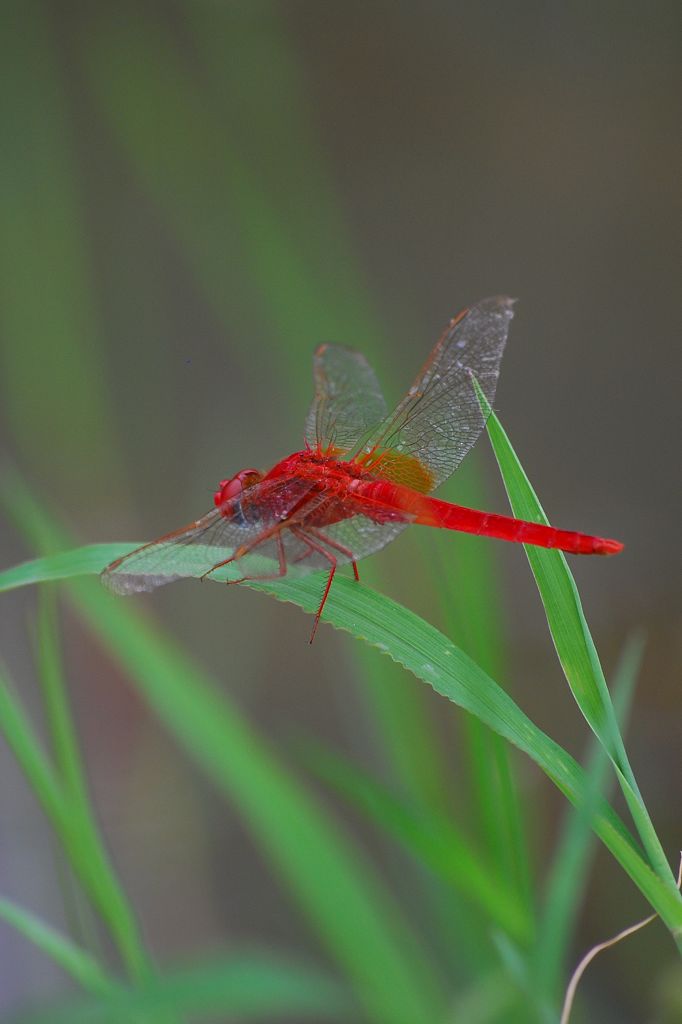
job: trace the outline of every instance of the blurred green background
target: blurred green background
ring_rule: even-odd
[[[555,525],[616,537],[627,543],[622,558],[571,563],[608,670],[633,627],[645,627],[648,643],[629,730],[629,749],[654,820],[673,857],[679,838],[680,577],[673,549],[681,512],[674,440],[679,398],[680,84],[678,3],[402,3],[23,2],[0,7],[0,375],[3,472],[18,468],[42,502],[81,542],[153,538],[207,511],[216,482],[245,466],[265,467],[299,447],[311,388],[311,351],[323,339],[363,349],[377,368],[390,400],[399,398],[451,314],[485,295],[504,292],[520,298],[495,404]],[[67,607],[61,619],[70,692],[99,820],[150,947],[161,962],[243,942],[284,949],[324,964],[326,957],[244,825],[130,690],[123,674]],[[472,782],[472,740],[458,712],[399,671],[378,670],[352,639],[323,627],[312,650],[306,643],[311,622],[297,609],[248,590],[184,583],[134,602],[213,675],[294,769],[308,778],[306,737],[331,744],[402,792],[416,785],[475,827],[483,798]],[[360,568],[368,580],[442,628],[504,684],[539,725],[578,755],[587,733],[562,682],[523,552],[473,538],[406,536]],[[55,844],[7,749],[1,747],[0,891],[65,928],[68,912]],[[599,960],[585,984],[595,1020],[639,1023],[668,986],[675,951],[657,926]],[[570,958],[635,919],[646,908],[602,850],[585,895]],[[58,970],[4,926],[0,931],[0,1012],[7,1014],[69,989]],[[357,839],[417,928],[424,928],[423,877],[355,811],[311,782]],[[35,594],[3,596],[0,651],[21,692],[39,714],[29,637]],[[543,778],[518,759],[536,885],[540,883],[564,808]],[[443,496],[504,511],[507,506],[484,440]],[[467,925],[434,939],[435,959],[457,961],[465,978],[482,929]],[[8,520],[3,520],[0,555],[4,567],[32,554]]]

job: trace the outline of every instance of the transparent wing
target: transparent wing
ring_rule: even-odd
[[[150,590],[186,577],[201,577],[218,563],[229,559],[241,549],[252,549],[259,543],[264,545],[295,507],[304,500],[312,487],[312,481],[293,479],[278,481],[262,481],[249,488],[221,510],[216,509],[185,527],[137,549],[108,566],[102,574],[103,582],[116,593],[125,594]],[[270,552],[266,545],[261,552],[267,557]]]
[[[396,538],[409,524],[412,520],[407,514],[396,512],[396,518],[379,522],[362,514],[358,514],[352,517],[334,524],[319,531],[324,537],[328,545],[337,558],[339,565],[352,561],[357,561],[379,551]],[[352,552],[352,559],[342,551]]]
[[[367,440],[364,450],[377,449],[376,468],[384,477],[397,478],[409,469],[416,478],[415,470],[409,467],[420,466],[426,471],[420,490],[430,490],[440,484],[457,468],[480,434],[485,422],[472,382],[474,375],[491,405],[494,399],[500,364],[513,312],[511,298],[495,297],[481,301],[451,321],[413,385],[396,409]]]
[[[328,572],[334,566],[339,567],[361,559],[381,549],[398,535],[409,524],[407,520],[378,523],[361,513],[345,520],[320,529],[311,526],[304,521],[285,526],[282,530],[259,541],[233,563],[231,578],[257,580],[277,578],[284,575],[298,577],[315,572]],[[216,574],[215,579],[223,579],[220,569]]]
[[[314,354],[313,371],[315,394],[306,421],[305,438],[310,447],[320,447],[323,451],[333,448],[343,452],[350,451],[364,434],[384,418],[387,410],[376,376],[363,355],[346,347],[329,344],[325,344],[318,347]]]

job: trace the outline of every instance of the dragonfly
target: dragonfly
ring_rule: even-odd
[[[450,321],[410,389],[389,415],[376,375],[362,353],[333,343],[317,347],[313,361],[314,397],[306,419],[304,448],[279,461],[266,473],[249,467],[220,482],[208,514],[113,561],[101,574],[106,585],[120,595],[149,590],[182,578],[206,579],[223,568],[232,584],[326,571],[326,580],[310,638],[312,643],[337,570],[348,564],[359,581],[358,562],[383,548],[412,523],[580,554],[614,555],[624,548],[620,542],[453,504],[431,495],[458,467],[483,430],[495,396],[499,368],[513,314],[513,300],[498,295],[467,308]]]

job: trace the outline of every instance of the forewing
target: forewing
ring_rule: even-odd
[[[308,446],[324,450],[335,449],[342,452],[350,451],[367,431],[382,421],[386,414],[386,406],[375,374],[363,355],[346,347],[325,343],[315,351],[313,365],[315,395],[307,416],[305,435]]]
[[[251,548],[260,543],[261,554],[270,555],[270,550],[265,545],[266,539],[287,516],[305,497],[312,486],[310,481],[288,479],[284,481],[262,481],[247,489],[240,498],[233,500],[221,510],[215,509],[188,526],[141,547],[108,566],[102,574],[103,582],[116,593],[125,594],[151,590],[182,578],[203,576],[217,564],[231,558],[240,548]]]
[[[485,421],[472,381],[474,375],[491,406],[494,400],[500,364],[513,312],[513,300],[505,297],[485,299],[451,321],[413,385],[395,411],[366,442],[365,449],[376,448],[379,466],[385,476],[397,479],[413,465],[426,469],[422,489],[429,490],[439,485],[457,468],[482,431]],[[382,451],[390,453],[384,456],[382,465]]]

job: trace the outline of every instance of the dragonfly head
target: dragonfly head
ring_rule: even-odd
[[[219,487],[214,496],[215,505],[219,508],[228,502],[240,496],[244,490],[254,485],[262,479],[262,475],[258,470],[252,469],[244,469],[231,478],[220,482]]]

